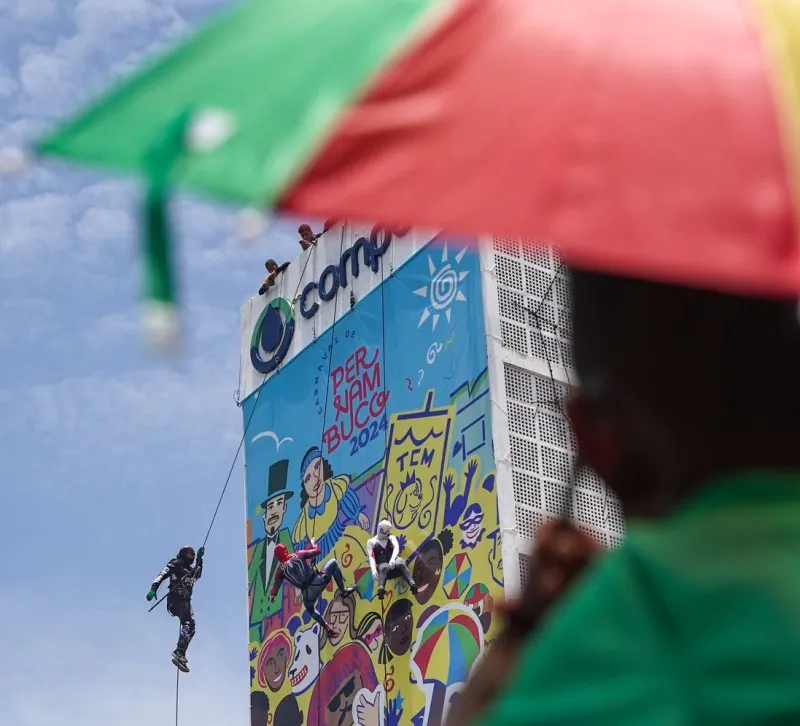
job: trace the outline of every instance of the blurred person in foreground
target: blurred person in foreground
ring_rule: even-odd
[[[800,333],[796,301],[767,301],[572,270],[574,355],[582,389],[568,406],[583,463],[593,468],[619,496],[628,521],[627,541],[617,551],[599,553],[576,528],[556,522],[537,534],[537,567],[518,603],[507,607],[507,627],[449,711],[448,726],[493,726],[518,724],[640,726],[800,724]]]

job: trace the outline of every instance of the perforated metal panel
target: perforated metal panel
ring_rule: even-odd
[[[530,573],[530,556],[520,553],[518,556],[520,575],[520,581],[523,587],[528,582]]]
[[[619,502],[592,471],[581,471],[570,496],[569,484],[576,461],[576,442],[568,420],[561,408],[561,403],[569,392],[569,387],[550,379],[505,363],[504,370],[507,403],[511,466],[516,526],[520,537],[533,541],[536,527],[549,518],[557,517],[567,509],[580,528],[605,547],[617,546],[624,536],[625,526]]]
[[[569,277],[551,248],[504,237],[495,237],[493,243],[494,267],[497,283],[497,301],[502,347],[530,359],[530,366],[503,361],[503,380],[505,391],[515,521],[518,537],[532,542],[537,527],[548,518],[558,517],[566,510],[582,530],[606,547],[617,547],[624,537],[625,525],[619,503],[593,472],[581,472],[573,489],[570,484],[577,453],[575,438],[562,405],[576,381],[571,352],[572,318],[570,308]],[[521,551],[519,555],[521,585],[526,580],[529,560]],[[541,376],[541,370],[548,370],[551,375]]]
[[[541,245],[536,246],[506,237],[494,237],[495,268],[502,343],[504,347],[524,356],[539,358],[553,365],[563,366],[571,371],[573,365],[570,346],[572,323],[569,307],[569,286],[568,277],[557,256],[549,247]]]

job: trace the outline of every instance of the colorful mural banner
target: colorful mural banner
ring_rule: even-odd
[[[281,369],[243,403],[244,422],[251,421],[246,438],[246,481],[252,726],[437,726],[494,633],[493,604],[503,591],[482,296],[478,253],[469,241],[436,238],[338,319],[335,325]],[[273,603],[269,596],[276,567],[274,545],[282,542],[291,551],[307,547],[312,536],[320,546],[319,567],[335,557],[343,572],[345,584],[358,587],[351,597],[341,598],[332,581],[316,606],[339,633],[329,638],[307,614],[299,592],[286,582]],[[385,599],[379,600],[365,548],[381,519],[390,520],[418,589],[414,594],[402,578],[388,580]]]

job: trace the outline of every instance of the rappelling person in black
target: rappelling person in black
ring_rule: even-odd
[[[197,561],[195,565],[195,549],[190,546],[184,546],[179,551],[177,556],[171,559],[155,578],[146,597],[148,601],[153,600],[157,595],[158,586],[169,577],[169,589],[166,602],[168,612],[180,620],[180,632],[176,648],[172,654],[173,663],[182,671],[189,672],[186,650],[195,633],[195,621],[191,601],[194,583],[202,576],[204,546],[197,551]]]

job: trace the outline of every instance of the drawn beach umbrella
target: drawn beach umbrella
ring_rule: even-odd
[[[490,594],[487,586],[481,583],[479,583],[472,587],[464,601],[465,604],[472,607],[477,605],[486,599],[490,598]]]
[[[443,575],[442,586],[446,594],[449,599],[460,599],[469,586],[472,574],[472,564],[468,555],[462,552],[456,554],[451,558],[446,567]]]
[[[371,600],[374,594],[374,588],[375,582],[369,565],[363,565],[356,568],[354,572],[354,581],[361,600]]]
[[[413,655],[413,662],[418,670],[423,682],[439,683],[447,687],[466,682],[472,664],[481,651],[482,635],[481,625],[472,613],[460,608],[444,608],[426,622],[418,639],[418,646]]]
[[[229,202],[320,217],[378,220],[389,225],[414,225],[468,235],[530,236],[555,243],[566,261],[595,269],[736,292],[796,297],[800,289],[800,101],[796,92],[800,70],[800,5],[794,0],[411,0],[385,3],[371,0],[252,0],[232,9],[37,144],[36,151],[141,175],[149,181],[145,219],[150,300],[173,313],[175,297],[164,205],[173,183]]]

